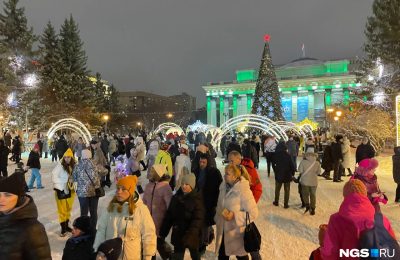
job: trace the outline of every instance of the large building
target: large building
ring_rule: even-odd
[[[350,60],[345,59],[343,60],[323,61],[311,58],[301,58],[284,65],[275,68],[275,70],[281,95],[281,101],[285,120],[295,122],[299,122],[306,118],[322,123],[326,120],[326,108],[331,106],[340,105],[348,105],[352,89],[360,85],[356,81],[356,77],[352,71]],[[251,113],[258,72],[253,69],[236,71],[236,80],[229,82],[208,83],[204,88],[207,98],[207,123],[214,125],[219,126],[231,118],[239,115]]]

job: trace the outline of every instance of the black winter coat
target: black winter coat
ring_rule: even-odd
[[[60,158],[62,157],[69,147],[67,141],[62,137],[56,142],[56,146],[55,146],[57,154]]]
[[[238,151],[240,153],[242,152],[241,149],[240,145],[236,142],[230,142],[228,146],[226,151],[226,155],[230,155],[228,154],[232,151]]]
[[[358,163],[362,161],[364,159],[371,158],[375,157],[375,151],[372,145],[371,145],[369,141],[366,145],[362,143],[357,147],[356,152],[356,163]]]
[[[335,142],[331,144],[331,154],[332,162],[334,163],[340,160],[344,161],[343,160],[343,156],[341,147],[341,143],[337,143]]]
[[[27,165],[28,166],[31,168],[41,169],[40,158],[40,157],[39,153],[32,151],[31,151],[28,158]]]
[[[332,155],[331,146],[329,145],[328,144],[325,148],[324,153],[323,151],[322,162],[321,167],[326,171],[328,172],[333,170],[333,166]]]
[[[278,143],[278,145],[275,152],[273,153],[272,158],[272,166],[274,171],[275,179],[278,182],[283,183],[287,183],[292,181],[292,177],[293,177],[295,173],[295,169],[296,169],[290,156],[285,149],[285,145],[280,146]]]
[[[94,237],[90,235],[84,235],[77,237],[73,237],[67,240],[65,247],[63,251],[63,255],[62,260],[88,260],[95,259],[94,251],[93,247]]]
[[[393,177],[394,181],[398,184],[400,184],[400,154],[396,154],[392,156],[393,166]]]
[[[0,259],[15,260],[51,260],[51,253],[49,243],[44,226],[37,220],[38,216],[37,208],[31,196],[26,196],[25,203],[12,213],[7,215],[0,214]]]
[[[252,160],[255,165],[258,165],[259,161],[258,155],[256,150],[254,146],[249,142],[244,142],[242,146],[242,150],[241,155],[242,153],[243,158],[247,158]]]
[[[8,165],[8,156],[10,152],[10,151],[7,146],[3,146],[1,147],[0,148],[0,168],[5,167]]]
[[[213,167],[206,167],[206,175],[204,184],[203,188],[199,191],[202,196],[204,205],[205,213],[205,219],[204,219],[206,226],[211,226],[215,224],[214,217],[215,216],[219,193],[219,187],[222,182],[222,177],[220,172],[217,168]],[[196,177],[198,181],[200,173],[200,169],[196,169],[198,170],[194,173]]]
[[[201,235],[204,219],[204,208],[201,194],[195,191],[185,195],[180,188],[177,193],[172,198],[161,227],[160,230],[160,237],[165,238],[168,234],[172,226],[171,244],[178,248],[186,248],[198,250],[201,240]]]
[[[19,139],[14,139],[13,143],[12,152],[15,153],[20,153],[21,151],[21,143]]]

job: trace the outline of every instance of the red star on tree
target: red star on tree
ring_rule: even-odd
[[[270,36],[269,34],[265,34],[264,37],[264,42],[269,42],[271,37]]]

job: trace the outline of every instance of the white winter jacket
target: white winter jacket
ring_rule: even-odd
[[[137,260],[146,259],[150,260],[152,256],[156,254],[156,234],[154,222],[147,207],[139,197],[133,215],[129,215],[128,206],[127,202],[123,204],[123,208],[121,213],[118,213],[116,207],[113,212],[104,211],[99,220],[97,230],[95,241],[93,246],[96,252],[101,243],[112,238],[121,237],[123,241],[123,255],[122,252],[119,259],[128,260]]]
[[[352,166],[351,161],[351,154],[350,141],[346,138],[341,145],[342,152],[343,158],[342,166],[344,169],[351,168],[355,165],[353,164]]]
[[[258,209],[248,181],[241,176],[241,180],[234,185],[227,193],[225,181],[221,183],[216,212],[214,219],[216,223],[216,242],[215,253],[218,254],[221,244],[223,234],[224,238],[225,252],[227,256],[233,255],[234,256],[245,256],[247,253],[244,248],[244,240],[243,242],[244,231],[246,224],[246,212],[249,213],[250,222],[252,222],[258,217]],[[234,213],[234,217],[231,221],[227,221],[222,217],[222,212],[225,208]]]
[[[68,180],[69,176],[67,172],[63,167],[60,162],[59,162],[53,170],[52,173],[52,178],[53,186],[54,188],[59,190],[62,191],[67,194],[69,193],[68,184]]]
[[[190,174],[191,168],[191,162],[189,156],[182,154],[176,157],[175,168],[175,175],[176,189],[179,189],[181,184],[182,171],[183,167],[186,167]]]

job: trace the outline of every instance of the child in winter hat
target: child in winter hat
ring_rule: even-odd
[[[90,227],[90,217],[86,216],[82,216],[75,219],[73,224],[72,235],[67,241],[63,251],[63,255],[62,259],[65,260],[87,259],[91,259],[91,255],[92,257],[94,252],[93,245],[93,241],[94,237]]]

